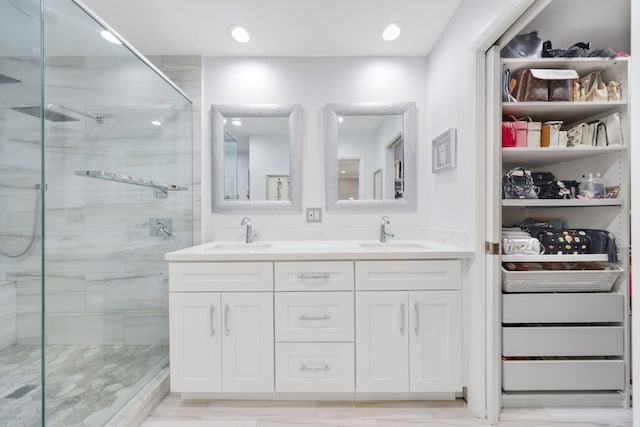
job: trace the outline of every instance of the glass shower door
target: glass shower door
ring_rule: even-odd
[[[0,419],[12,425],[39,426],[42,421],[42,359],[42,233],[42,121],[38,117],[40,110],[42,89],[40,28],[40,0],[2,1],[0,3]],[[23,114],[27,110],[32,112],[37,116]]]

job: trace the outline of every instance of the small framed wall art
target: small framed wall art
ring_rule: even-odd
[[[446,169],[455,168],[456,164],[456,128],[450,128],[432,140],[432,174]]]

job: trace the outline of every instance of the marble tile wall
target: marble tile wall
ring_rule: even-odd
[[[46,229],[45,244],[46,291],[48,344],[117,345],[158,345],[168,343],[167,270],[164,253],[192,245],[194,194],[199,194],[192,184],[192,125],[191,106],[145,65],[133,58],[69,57],[47,62],[45,99],[49,102],[60,103],[89,114],[104,116],[104,124],[75,114],[76,122],[45,122]],[[28,241],[34,205],[35,183],[39,182],[39,120],[0,106],[0,245],[15,252]],[[16,338],[19,343],[38,343],[40,336],[41,287],[40,266],[41,245],[39,241],[27,256],[15,259],[0,258],[0,277],[16,283]],[[171,192],[167,199],[157,199],[150,188],[81,177],[73,173],[81,170],[108,170],[188,187],[187,192]],[[149,218],[173,218],[172,237],[150,236]],[[162,120],[162,127],[150,124],[154,119]]]
[[[16,286],[14,282],[0,281],[0,350],[16,343]]]

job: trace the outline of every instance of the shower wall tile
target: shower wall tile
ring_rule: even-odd
[[[40,344],[41,336],[41,313],[24,313],[18,312],[16,319],[17,323],[16,327],[17,335],[17,344]]]
[[[169,314],[165,311],[156,313],[125,313],[125,345],[169,345]]]
[[[17,340],[17,333],[16,326],[17,328],[16,316],[15,314],[0,318],[0,350],[10,346],[16,344]]]
[[[46,296],[46,311],[49,313],[68,313],[73,312],[80,313],[86,311],[86,296],[85,292],[74,292],[64,291],[60,292],[52,291],[47,291]]]
[[[86,307],[88,312],[142,311],[159,311],[167,308],[167,298],[164,294],[165,288],[162,274],[144,275],[132,273],[131,274],[114,277],[87,278],[87,296]]]
[[[9,316],[15,316],[16,312],[16,286],[15,282],[0,282],[0,319]]]
[[[60,344],[99,345],[101,344],[112,345],[124,344],[124,314],[97,313],[93,314],[67,313],[56,313],[47,315],[47,343],[51,345]]]

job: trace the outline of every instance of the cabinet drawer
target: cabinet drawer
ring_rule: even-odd
[[[622,294],[610,293],[576,293],[558,294],[503,294],[502,319],[504,323],[542,323],[623,322],[624,298]]]
[[[503,356],[621,356],[623,352],[623,327],[618,327],[504,327],[503,332]]]
[[[503,361],[503,390],[510,391],[597,390],[624,390],[624,362],[620,360],[526,360],[524,361]]]
[[[354,341],[354,300],[353,292],[280,292],[275,295],[275,331],[276,341],[318,342]]]
[[[457,260],[439,260],[435,261],[367,261],[355,262],[356,290],[410,290],[461,289],[461,262]]]
[[[304,392],[308,391],[321,392],[353,392],[355,379],[354,374],[354,345],[350,343],[277,343],[276,348],[276,392]]]
[[[220,291],[240,292],[245,291],[273,291],[273,264],[269,262],[239,262],[235,263],[213,262],[204,262],[200,263],[169,263],[170,292],[189,291],[197,292]]]
[[[353,281],[354,276],[353,269],[353,263],[348,261],[336,262],[279,262],[275,263],[275,289],[278,291],[304,291],[317,290],[322,291],[345,290],[352,290],[354,286]]]

